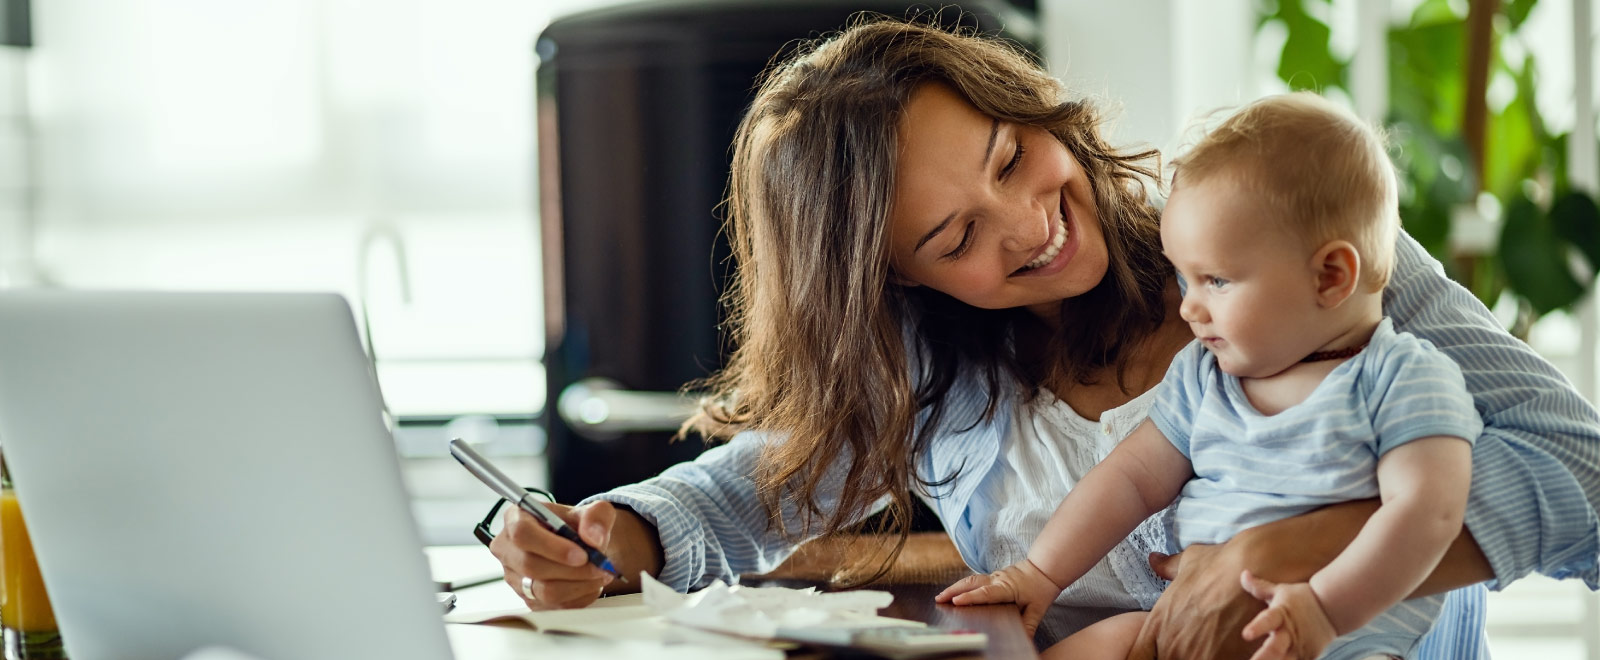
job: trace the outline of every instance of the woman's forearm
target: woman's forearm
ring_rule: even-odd
[[[1245,553],[1245,563],[1258,575],[1277,582],[1297,582],[1309,580],[1311,576],[1332,562],[1357,535],[1370,517],[1380,507],[1377,499],[1368,499],[1331,505],[1308,513],[1259,526],[1240,533],[1229,545],[1239,544],[1238,550]],[[1494,575],[1488,561],[1468,531],[1464,527],[1433,571],[1409,597],[1417,597],[1440,593],[1491,579]]]
[[[1409,597],[1413,598],[1437,594],[1493,579],[1494,575],[1491,565],[1469,531],[1463,528],[1433,571],[1417,588]]]
[[[604,594],[634,593],[640,589],[640,581],[637,577],[641,571],[655,577],[659,577],[664,561],[664,553],[655,527],[636,513],[625,507],[618,507],[614,524],[605,549],[606,554],[616,565],[620,573],[627,577],[627,581],[615,580],[605,587]]]
[[[1394,328],[1428,340],[1457,363],[1486,425],[1474,444],[1472,489],[1482,496],[1469,500],[1466,519],[1482,542],[1463,555],[1452,551],[1436,577],[1450,579],[1430,585],[1434,592],[1488,577],[1484,564],[1491,559],[1497,587],[1532,572],[1585,579],[1591,586],[1600,582],[1593,523],[1600,506],[1600,414],[1556,367],[1521,340],[1511,336],[1473,294],[1445,276],[1442,267],[1412,238],[1401,230],[1396,247],[1394,272],[1384,297],[1384,312],[1394,319]],[[1469,572],[1454,575],[1462,566]]]

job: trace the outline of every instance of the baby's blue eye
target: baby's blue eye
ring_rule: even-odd
[[[1228,280],[1223,279],[1218,277],[1209,277],[1209,284],[1216,288],[1222,288],[1228,284]]]

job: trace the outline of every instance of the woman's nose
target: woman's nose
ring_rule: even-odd
[[[1017,200],[1013,206],[1014,211],[1006,215],[1006,226],[1002,244],[1007,251],[1031,251],[1037,249],[1047,241],[1049,237],[1051,219],[1038,205],[1029,200]]]

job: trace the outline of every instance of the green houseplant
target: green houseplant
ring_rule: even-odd
[[[1441,260],[1451,275],[1491,307],[1509,292],[1518,306],[1511,330],[1523,338],[1538,316],[1573,305],[1593,285],[1600,262],[1600,211],[1590,196],[1569,186],[1566,168],[1568,133],[1551,133],[1534,100],[1539,67],[1521,31],[1537,0],[1471,0],[1464,15],[1445,0],[1424,0],[1403,25],[1391,25],[1388,31],[1388,112],[1385,118],[1401,180],[1401,213],[1406,229]],[[1331,28],[1321,19],[1332,0],[1268,0],[1260,10],[1258,29],[1277,22],[1287,33],[1276,74],[1294,89],[1348,89],[1349,63],[1330,48]],[[1450,238],[1474,214],[1463,210],[1487,209],[1498,216],[1497,233],[1483,250]]]

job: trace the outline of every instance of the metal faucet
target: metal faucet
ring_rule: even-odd
[[[402,304],[408,305],[412,302],[408,262],[403,237],[395,224],[387,220],[374,220],[367,225],[359,242],[357,266],[358,279],[357,283],[363,338],[366,348],[371,375],[379,393],[384,421],[391,432],[395,429],[394,417],[382,392],[381,384],[378,379],[376,349],[372,336],[369,303],[369,260],[374,247],[380,242],[388,243],[395,257],[396,271]]]

